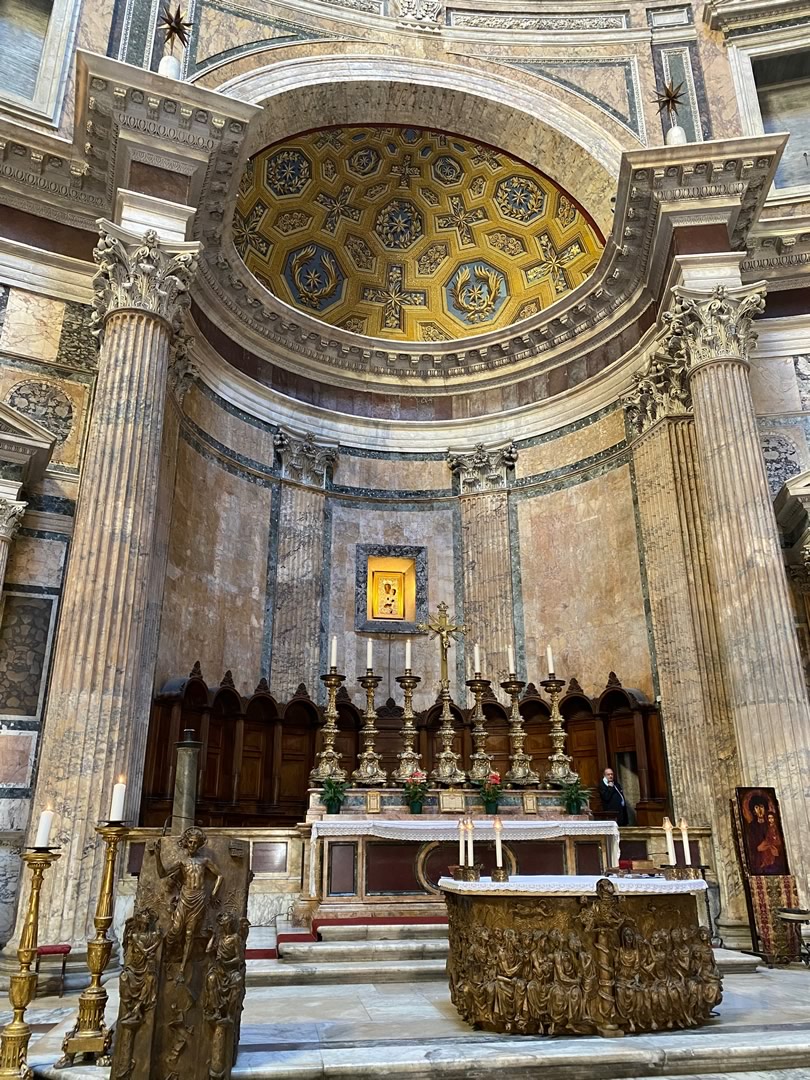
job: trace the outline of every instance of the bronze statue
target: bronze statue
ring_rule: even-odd
[[[135,1066],[133,1051],[135,1031],[143,1024],[147,1013],[155,1007],[157,996],[157,979],[158,953],[162,937],[156,928],[157,916],[149,909],[145,908],[137,912],[126,922],[123,940],[124,965],[119,984],[118,1042],[120,1046],[113,1080],[127,1080]]]
[[[187,858],[182,858],[170,868],[165,868],[161,858],[161,838],[154,842],[154,853],[158,876],[162,879],[168,877],[179,879],[180,889],[175,904],[171,927],[166,936],[166,944],[173,949],[182,941],[182,959],[177,977],[178,981],[182,980],[194,938],[200,928],[209,898],[205,889],[206,874],[210,874],[215,880],[210,894],[212,901],[216,896],[222,881],[222,875],[214,862],[199,853],[206,842],[205,832],[196,827],[190,827],[180,836],[180,845],[187,851]]]

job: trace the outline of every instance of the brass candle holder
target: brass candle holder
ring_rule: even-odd
[[[474,751],[470,757],[471,767],[468,778],[473,782],[484,783],[492,769],[492,756],[486,753],[486,746],[488,735],[485,725],[485,718],[482,706],[482,699],[485,692],[491,685],[491,680],[481,678],[480,672],[476,672],[474,678],[466,681],[466,685],[470,688],[473,693],[475,701],[472,717],[473,721],[472,736]]]
[[[94,918],[95,938],[87,941],[87,965],[91,975],[90,985],[80,994],[78,1016],[73,1028],[65,1035],[62,1045],[63,1056],[56,1062],[55,1067],[62,1068],[73,1064],[76,1056],[83,1056],[84,1063],[107,1067],[111,1061],[112,1031],[105,1025],[105,1013],[108,995],[100,981],[111,957],[113,942],[107,935],[113,920],[113,905],[116,859],[119,845],[129,832],[128,826],[122,822],[107,822],[98,826],[95,831],[101,836],[105,844],[105,858],[100,889]]]
[[[562,689],[565,685],[564,681],[554,677],[554,673],[550,673],[549,678],[541,682],[541,686],[545,688],[549,695],[551,701],[550,732],[553,751],[549,758],[551,766],[546,775],[546,779],[553,784],[565,785],[578,779],[578,774],[571,770],[570,765],[572,758],[565,753],[566,737],[559,708],[559,700]]]
[[[39,905],[44,873],[60,856],[58,849],[46,848],[29,848],[22,853],[21,858],[31,871],[31,886],[28,902],[28,906],[17,952],[19,971],[10,976],[9,999],[13,1012],[13,1017],[0,1033],[0,1080],[28,1080],[33,1074],[27,1063],[27,1056],[31,1030],[25,1019],[25,1011],[35,996],[37,980],[36,972],[31,970],[37,956]]]
[[[513,786],[530,786],[539,784],[539,776],[531,767],[532,758],[524,752],[524,746],[526,737],[523,719],[519,709],[519,695],[525,684],[510,673],[507,679],[499,684],[510,696],[511,704],[509,736],[510,748],[510,768],[504,777],[505,782]]]
[[[317,763],[310,773],[310,783],[321,784],[327,779],[341,781],[345,779],[347,774],[340,764],[342,755],[334,749],[338,730],[337,724],[338,716],[336,701],[337,693],[346,676],[337,673],[337,668],[332,666],[329,673],[319,676],[327,689],[327,705],[324,715],[325,723],[322,731],[323,747],[317,756]]]
[[[417,734],[417,730],[414,722],[416,718],[412,707],[414,691],[421,680],[418,676],[413,675],[409,667],[404,674],[395,678],[397,682],[403,690],[404,702],[402,736],[403,740],[403,751],[397,755],[400,765],[393,774],[393,779],[403,783],[415,772],[421,769],[421,755],[416,751],[414,746]]]
[[[480,881],[481,877],[482,863],[476,863],[471,866],[467,864],[464,868],[464,880],[468,882],[475,882]]]
[[[363,716],[364,724],[362,731],[363,749],[358,758],[358,767],[352,774],[352,780],[359,785],[372,786],[384,786],[387,781],[387,774],[380,764],[380,756],[374,749],[377,731],[376,726],[376,712],[374,701],[376,688],[382,678],[373,674],[373,669],[369,668],[366,674],[358,680],[366,692],[367,702],[366,711]]]
[[[510,880],[509,871],[504,867],[494,867],[491,872],[491,881],[499,883],[505,883]]]
[[[450,865],[449,869],[454,880],[458,881],[462,881],[466,880],[465,875],[466,867],[464,864]]]
[[[464,783],[466,779],[466,773],[459,768],[460,755],[454,752],[452,748],[455,735],[450,707],[450,698],[449,680],[441,680],[440,699],[442,703],[441,722],[438,732],[442,748],[436,757],[436,766],[431,774],[431,778],[443,785],[449,786]]]

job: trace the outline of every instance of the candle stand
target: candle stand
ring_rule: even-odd
[[[363,749],[358,758],[358,767],[352,774],[352,780],[359,785],[374,786],[386,786],[387,774],[380,766],[380,755],[375,752],[374,747],[377,733],[376,726],[375,691],[382,677],[374,675],[372,669],[368,669],[366,675],[359,679],[360,685],[366,690],[367,702],[366,711],[363,716],[364,724],[362,731]]]
[[[320,784],[327,779],[341,781],[345,779],[347,774],[340,764],[341,754],[335,750],[335,743],[338,732],[336,698],[338,690],[345,679],[344,675],[338,674],[336,667],[332,666],[329,673],[319,676],[327,688],[327,706],[324,714],[325,722],[322,732],[323,747],[317,756],[317,763],[310,773],[310,781],[313,785]]]
[[[438,733],[441,741],[442,748],[436,758],[436,767],[431,774],[431,778],[441,784],[450,786],[464,783],[466,779],[466,773],[457,766],[461,756],[454,752],[452,748],[455,735],[452,722],[452,714],[450,708],[450,695],[449,680],[441,680],[440,698],[442,703],[441,722]]]
[[[504,883],[510,881],[508,870],[504,867],[494,867],[491,872],[491,881],[499,883]]]
[[[540,685],[546,689],[551,700],[550,733],[553,751],[549,758],[551,766],[546,775],[547,781],[552,784],[566,785],[578,779],[578,774],[572,771],[570,767],[572,758],[565,753],[566,737],[559,708],[559,699],[565,680],[555,679],[552,672],[547,680],[542,681]]]
[[[421,756],[415,749],[415,743],[417,732],[414,722],[415,716],[412,705],[414,692],[420,681],[420,677],[413,675],[409,667],[404,674],[395,678],[397,682],[403,690],[404,702],[402,736],[403,740],[403,751],[397,755],[400,764],[394,773],[392,778],[402,783],[408,780],[415,771],[421,770]]]
[[[499,685],[511,696],[511,706],[509,735],[510,749],[510,767],[504,779],[506,783],[515,786],[529,786],[539,784],[539,775],[531,769],[532,758],[524,752],[524,745],[526,736],[523,719],[519,709],[519,695],[526,683],[511,675]]]
[[[474,751],[470,757],[471,766],[469,776],[470,780],[477,783],[484,783],[492,769],[492,757],[486,753],[486,746],[488,735],[485,725],[485,718],[482,705],[483,694],[491,684],[490,680],[481,678],[480,672],[476,672],[474,678],[466,681],[466,685],[472,690],[475,699],[475,703],[472,716],[473,721],[472,736]]]
[[[463,868],[464,872],[464,880],[468,882],[475,882],[480,881],[481,877],[482,863],[476,863],[472,866],[468,865]]]
[[[0,1033],[0,1080],[28,1080],[33,1074],[27,1063],[27,1056],[31,1030],[25,1019],[25,1013],[36,992],[37,976],[31,969],[37,955],[39,905],[44,873],[60,856],[58,849],[44,848],[31,848],[22,853],[21,858],[31,871],[31,887],[28,902],[28,906],[17,952],[19,971],[10,977],[9,999],[13,1012],[13,1017]]]
[[[95,827],[105,844],[105,859],[98,901],[94,918],[95,938],[87,941],[87,963],[91,976],[90,985],[80,994],[78,1015],[75,1025],[65,1036],[62,1046],[63,1055],[54,1065],[59,1069],[73,1064],[76,1056],[82,1055],[85,1063],[106,1066],[110,1064],[110,1051],[113,1032],[105,1025],[105,1012],[108,996],[106,989],[100,982],[110,960],[113,942],[107,935],[113,920],[114,874],[118,846],[130,831],[124,822],[107,822]]]

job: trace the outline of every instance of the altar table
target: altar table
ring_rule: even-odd
[[[494,1031],[539,1034],[600,1034],[604,1036],[700,1026],[720,1001],[722,985],[707,928],[699,925],[695,898],[707,888],[703,880],[671,881],[654,878],[602,878],[591,876],[526,876],[505,883],[459,882],[444,876],[439,882],[449,914],[449,948],[448,970],[451,998],[462,1017],[474,1026]]]

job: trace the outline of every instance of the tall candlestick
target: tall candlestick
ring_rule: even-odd
[[[496,865],[499,870],[503,866],[502,843],[502,835],[503,825],[500,818],[496,817],[494,821]]]
[[[474,823],[472,819],[468,819],[467,824],[467,865],[471,867],[474,865],[474,849],[473,845]]]
[[[692,864],[692,859],[686,821],[682,818],[679,824],[679,827],[681,834],[685,865],[690,867]]]
[[[121,822],[124,818],[124,807],[126,792],[126,785],[122,778],[114,785],[108,821],[113,822]]]
[[[465,866],[465,819],[461,818],[458,822],[459,850],[459,855],[458,862],[460,866]]]
[[[373,642],[371,638],[367,642],[367,670],[373,670]]]
[[[406,638],[405,647],[405,667],[406,671],[410,671],[412,666],[411,649],[411,642],[410,638]]]
[[[662,826],[665,832],[667,851],[667,855],[670,865],[675,865],[677,860],[674,846],[673,835],[673,826],[669,818],[665,816]]]
[[[34,844],[34,848],[48,848],[50,835],[54,814],[51,810],[47,809],[41,812]]]
[[[550,676],[554,674],[554,662],[553,657],[552,650],[550,645],[548,645],[546,650],[547,654],[547,659],[548,671]]]
[[[480,648],[477,642],[474,645],[474,674],[476,675],[480,674],[481,670],[480,653]]]
[[[333,635],[331,639],[330,658],[330,669],[336,669],[337,665],[337,636]]]
[[[508,648],[508,674],[511,675],[515,674],[515,666],[514,651],[511,645]]]

